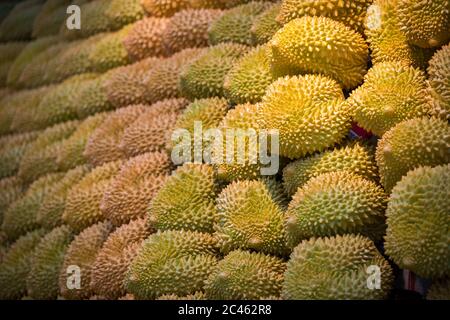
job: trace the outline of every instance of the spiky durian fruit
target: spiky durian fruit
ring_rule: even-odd
[[[421,166],[434,166],[442,164],[450,163],[450,127],[447,122],[434,118],[418,118],[402,122],[398,124],[383,135],[382,139],[378,143],[376,154],[376,158],[379,169],[381,182],[386,191],[390,192],[397,182],[411,170]]]
[[[63,298],[68,299],[84,299],[88,298],[94,294],[90,284],[92,276],[92,269],[97,255],[113,228],[111,222],[105,221],[96,224],[83,230],[80,234],[76,236],[69,246],[65,255],[63,264],[59,274],[59,289]],[[73,266],[76,266],[81,274],[80,284],[78,288],[73,286],[73,277],[74,273]]]
[[[38,14],[41,9],[43,2],[42,0],[26,0],[17,4],[1,22],[0,27],[0,41],[4,42],[18,40],[25,40],[30,38],[32,33],[33,26],[33,22],[35,18]]]
[[[131,263],[134,259],[141,246],[141,244],[152,232],[147,223],[146,218],[140,218],[118,228],[112,233],[109,236],[99,251],[91,268],[91,281],[90,286],[94,293],[105,296],[110,299],[116,299],[125,295],[125,282],[126,273]]]
[[[125,47],[129,55],[133,61],[138,61],[150,57],[163,57],[166,53],[163,42],[165,33],[170,19],[152,17],[148,17],[133,24],[130,31],[124,40]]]
[[[40,241],[45,232],[42,230],[35,230],[21,237],[10,246],[6,253],[0,266],[0,299],[19,299],[26,294],[26,281],[31,268],[31,259],[33,251]]]
[[[429,62],[428,72],[433,101],[433,108],[432,113],[446,120],[450,120],[450,43],[437,51]]]
[[[165,49],[167,53],[174,53],[186,48],[204,47],[208,46],[208,29],[212,23],[222,15],[222,11],[219,10],[203,9],[196,10],[190,9],[188,10],[184,10],[177,13],[169,20],[168,25],[163,34],[162,39]]]
[[[78,103],[74,105],[78,119],[83,119],[94,114],[113,110],[115,107],[108,99],[108,98],[105,86],[105,82],[108,78],[109,72],[102,74],[95,78],[86,80],[81,83],[79,87],[79,91],[77,93],[77,99]]]
[[[148,152],[164,151],[166,141],[170,138],[170,135],[180,113],[189,102],[181,98],[179,99],[171,99],[163,100],[152,105],[144,113],[125,129],[119,144],[119,148],[129,157],[134,156]]]
[[[432,284],[428,290],[426,297],[427,300],[450,300],[450,279],[448,278],[444,278],[446,279],[441,279],[432,283]]]
[[[286,193],[290,196],[294,195],[299,187],[301,187],[312,178],[321,174],[340,171],[346,171],[360,175],[368,180],[377,181],[377,167],[375,162],[374,151],[372,147],[360,141],[357,141],[348,143],[342,147],[328,150],[313,155],[303,159],[298,160],[287,165],[283,170],[283,182]]]
[[[27,294],[33,299],[55,299],[59,293],[59,289],[58,280],[60,271],[64,261],[64,256],[69,245],[73,239],[74,235],[71,229],[67,226],[61,226],[54,229],[43,237],[34,250],[30,262],[31,268],[27,278]]]
[[[55,126],[45,129],[27,149],[22,158],[20,164],[18,175],[24,182],[29,183],[48,173],[54,172],[58,171],[58,166],[56,162],[57,154],[59,146],[62,140],[69,137],[76,129],[78,125],[78,121],[72,121],[55,125]]]
[[[254,300],[265,299],[276,296],[280,296],[284,278],[283,274],[286,269],[286,263],[279,258],[260,253],[237,250],[231,252],[222,260],[217,265],[205,283],[205,291],[207,299],[232,300]]]
[[[381,62],[396,61],[401,62],[407,66],[411,66],[423,69],[426,68],[427,61],[434,52],[429,49],[423,49],[409,43],[405,35],[400,28],[397,9],[398,0],[375,0],[373,4],[368,8],[364,32],[367,38],[371,52],[371,59],[374,65]]]
[[[284,214],[281,207],[272,197],[268,186],[264,180],[250,181],[243,180],[234,182],[227,186],[219,195],[217,199],[217,209],[218,215],[214,227],[215,231],[215,236],[222,252],[227,253],[236,249],[244,249],[260,251],[268,254],[283,255],[287,253],[287,251],[284,228]]]
[[[252,41],[253,44],[264,44],[268,42],[273,36],[283,25],[277,20],[281,7],[281,3],[275,3],[265,10],[254,19],[251,29]]]
[[[368,50],[366,43],[361,35],[341,23],[328,18],[304,16],[304,17],[293,20],[280,29],[268,44],[268,48],[273,73],[278,76],[299,73],[312,73],[326,75],[336,80],[346,89],[355,88],[362,80],[367,70]]]
[[[124,152],[120,149],[118,145],[125,130],[130,125],[149,108],[145,105],[132,105],[127,107],[119,109],[108,115],[104,121],[93,132],[90,136],[85,149],[84,154],[92,165],[100,165],[104,163],[125,158]]]
[[[182,296],[194,293],[203,289],[205,281],[212,272],[217,263],[217,253],[216,242],[212,236],[208,234],[190,231],[167,231],[156,233],[145,240],[138,254],[131,264],[127,274],[126,283],[127,290],[131,293],[138,299],[150,299],[158,297],[165,294],[174,294]]]
[[[424,48],[433,47],[438,47],[448,42],[450,38],[449,27],[450,29],[450,4],[448,0],[419,1],[420,0],[398,0],[397,11],[401,28],[409,42]]]
[[[386,62],[377,64],[371,68],[365,77],[364,84],[352,92],[347,102],[352,111],[354,118],[361,127],[379,136],[383,135],[387,131],[398,123],[402,121],[426,115],[430,110],[429,100],[427,94],[427,87],[425,75],[422,71],[409,66],[405,66],[400,62]]]
[[[255,103],[260,101],[264,95],[268,87],[275,79],[271,74],[269,58],[267,54],[267,48],[264,46],[259,46],[248,53],[236,62],[225,78],[224,85],[225,95],[230,102],[236,104],[251,103]]]
[[[156,300],[201,300],[207,300],[205,293],[204,293],[200,291],[195,292],[195,293],[184,296],[181,297],[174,294],[169,294],[163,295],[157,298]]]
[[[325,76],[319,75],[298,76],[286,77],[279,79],[269,86],[258,110],[258,120],[260,128],[274,129],[279,130],[280,148],[280,155],[293,159],[298,158],[317,151],[321,151],[333,145],[343,139],[351,125],[350,114],[347,106],[344,102],[344,97],[342,91],[337,82]]]
[[[384,223],[385,219],[384,214],[386,208],[387,196],[382,188],[373,182],[353,173],[344,171],[338,172],[325,173],[311,179],[295,193],[286,213],[286,232],[288,245],[292,248],[306,238],[340,235],[351,233],[367,235],[374,240],[380,240],[384,234],[385,228]]]
[[[160,58],[150,57],[137,62],[133,64],[116,68],[112,70],[105,75],[105,80],[104,84],[108,100],[114,107],[118,108],[133,104],[145,103],[145,95],[146,93],[145,80],[149,71],[156,66],[162,61]]]
[[[54,173],[43,176],[31,184],[22,197],[19,198],[11,204],[5,212],[3,218],[3,222],[1,228],[4,233],[8,236],[8,239],[13,240],[26,233],[39,227],[37,220],[37,214],[43,198],[51,189],[51,187],[65,175],[62,173]]]
[[[450,262],[449,231],[450,225],[448,208],[450,207],[450,164],[433,167],[420,167],[411,171],[393,188],[387,210],[387,232],[385,238],[385,246],[386,254],[401,268],[410,270],[422,277],[429,278],[437,278],[450,275]]]
[[[202,55],[188,66],[184,72],[180,75],[180,86],[183,96],[189,99],[198,99],[224,95],[224,81],[227,74],[232,68],[235,62],[243,55],[247,52],[249,48],[243,45],[231,43],[224,43],[210,48]]]
[[[3,216],[8,207],[23,195],[25,189],[20,180],[17,176],[14,176],[6,178],[0,179],[0,226],[3,221]]]
[[[73,1],[63,0],[51,0],[44,2],[39,12],[35,18],[33,22],[32,33],[32,38],[39,38],[52,35],[57,35],[59,32],[62,23],[66,21],[67,15],[67,8],[71,3]],[[84,2],[79,0],[73,4],[79,5]]]
[[[70,189],[66,197],[65,208],[62,217],[63,223],[69,225],[74,231],[80,231],[91,225],[106,219],[105,215],[100,209],[100,205],[103,195],[115,176],[119,171],[123,161],[118,160],[110,162],[97,167],[87,174],[76,184]]]
[[[172,161],[166,153],[158,152],[153,152],[134,157],[125,162],[120,171],[105,191],[100,206],[101,210],[114,225],[121,225],[139,217],[145,216],[150,202],[164,184],[172,169]]]
[[[80,166],[65,173],[59,180],[54,182],[45,193],[42,198],[41,203],[37,211],[36,220],[39,225],[49,230],[62,224],[62,216],[64,212],[66,203],[67,195],[72,186],[78,183],[89,171],[89,167],[85,166]]]
[[[62,171],[66,171],[80,165],[88,164],[88,160],[84,153],[85,147],[90,136],[95,130],[95,129],[101,125],[108,115],[107,113],[98,113],[82,121],[72,135],[71,135],[60,143],[56,161],[58,168]]]
[[[215,45],[224,42],[233,42],[248,45],[252,45],[252,38],[251,29],[256,17],[269,7],[269,4],[264,2],[258,2],[254,1],[247,4],[241,5],[224,12],[224,14],[215,21],[214,21],[209,29],[209,40],[210,44]]]
[[[182,72],[188,65],[200,55],[206,51],[206,49],[198,48],[191,49],[181,51],[162,61],[147,74],[145,82],[146,90],[145,100],[149,103],[155,103],[165,99],[178,98],[182,97],[179,87],[179,79]]]
[[[0,86],[2,87],[6,85],[9,70],[14,61],[20,54],[27,44],[26,42],[9,42],[6,44],[0,44]]]
[[[278,17],[280,23],[285,24],[296,18],[300,18],[304,16],[320,16],[327,17],[340,22],[349,27],[361,33],[364,31],[364,20],[366,15],[367,9],[374,0],[335,0],[329,1],[321,0],[317,1],[301,0],[286,0],[282,2],[280,13]]]
[[[177,12],[190,7],[189,2],[191,0],[141,0],[141,4],[148,14],[152,16],[159,17],[169,17],[173,15]]]
[[[356,299],[386,299],[392,287],[394,278],[392,268],[379,252],[371,240],[360,235],[345,235],[336,237],[316,238],[303,241],[295,248],[287,265],[287,269],[285,273],[282,295],[283,299],[298,299],[302,300],[319,299],[337,299],[341,300]],[[370,282],[371,275],[375,276]],[[380,281],[378,288],[377,277]]]
[[[218,193],[219,189],[214,170],[211,166],[204,164],[186,164],[177,169],[167,180],[163,186],[152,200],[149,207],[149,223],[156,229],[164,231],[167,230],[188,230],[204,232],[213,232],[213,224],[217,216],[217,212],[215,206],[215,199]]]

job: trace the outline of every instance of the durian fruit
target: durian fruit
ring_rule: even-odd
[[[109,114],[106,118],[93,132],[90,136],[85,148],[84,155],[92,165],[100,165],[112,161],[123,159],[125,155],[118,145],[125,130],[131,124],[149,108],[145,105],[132,105],[127,107],[119,109]]]
[[[133,104],[140,104],[145,103],[145,95],[146,93],[145,80],[149,71],[160,63],[162,60],[154,57],[150,57],[137,62],[133,64],[116,68],[112,70],[105,75],[105,80],[104,84],[108,101],[115,107],[118,108]]]
[[[225,95],[230,102],[234,104],[255,103],[259,102],[264,95],[269,85],[275,80],[271,72],[269,58],[267,54],[267,48],[264,46],[260,46],[253,49],[236,62],[225,78],[224,85]]]
[[[142,247],[130,266],[126,278],[126,285],[127,291],[131,293],[138,299],[153,299],[166,294],[175,294],[181,296],[192,294],[203,289],[205,281],[213,271],[218,261],[216,256],[217,252],[216,243],[214,239],[211,235],[204,233],[189,231],[165,231],[151,235],[142,245]]]
[[[429,118],[425,117],[408,120],[400,123],[385,133],[378,143],[376,154],[376,158],[382,184],[386,191],[390,192],[397,182],[411,170],[421,166],[434,166],[442,164],[450,163],[450,127],[447,122],[434,118]]]
[[[329,1],[321,0],[317,1],[299,0],[284,0],[282,3],[280,13],[278,17],[280,23],[285,24],[297,18],[300,18],[304,16],[320,16],[327,17],[340,22],[358,32],[362,33],[364,29],[364,21],[368,7],[372,4],[373,0],[333,0]]]
[[[0,41],[4,42],[18,40],[25,40],[30,38],[32,33],[33,26],[33,22],[35,18],[38,14],[41,9],[43,2],[42,0],[28,0],[21,2],[17,3],[15,6],[3,20],[0,25]]]
[[[310,179],[322,174],[331,172],[346,171],[362,176],[368,180],[377,181],[378,171],[375,160],[374,149],[368,144],[361,141],[354,141],[345,144],[341,147],[327,150],[293,162],[287,165],[283,170],[283,183],[286,193],[290,196],[294,195],[299,187],[303,187]]]
[[[100,209],[113,224],[119,226],[130,221],[130,220],[145,216],[150,202],[164,184],[172,169],[172,163],[169,157],[166,153],[158,152],[153,152],[134,157],[125,162],[120,171],[105,191],[100,205]]]
[[[146,218],[140,218],[121,226],[111,233],[98,252],[96,256],[95,261],[91,267],[91,280],[90,287],[95,294],[103,296],[110,299],[116,299],[125,295],[125,277],[130,264],[134,259],[141,246],[141,244],[152,232],[147,223]]]
[[[119,159],[118,161],[109,162],[97,167],[87,174],[76,184],[69,190],[66,197],[65,208],[62,217],[63,223],[68,225],[75,231],[80,231],[98,222],[106,220],[106,216],[100,209],[100,204],[104,193],[120,169],[122,163]]]
[[[429,76],[429,82],[431,89],[433,100],[433,107],[432,113],[435,115],[447,120],[450,120],[450,44],[448,44],[437,51],[429,62],[428,74]]]
[[[228,43],[224,43],[210,48],[202,55],[188,66],[180,76],[180,86],[183,96],[191,100],[196,99],[207,98],[216,96],[220,97],[224,96],[224,81],[227,74],[232,68],[235,62],[248,51],[249,48],[240,44]]]
[[[252,45],[252,37],[251,30],[253,23],[258,15],[268,8],[271,4],[264,2],[258,2],[254,1],[249,3],[238,6],[229,10],[225,11],[221,17],[214,21],[209,29],[209,41],[211,45],[216,45],[225,42],[232,42],[247,45]]]
[[[282,25],[277,19],[281,9],[281,3],[275,3],[266,9],[254,19],[251,29],[252,40],[252,44],[256,44],[261,45],[267,43],[282,26]]]
[[[196,10],[190,9],[188,10],[183,10],[177,13],[170,19],[166,28],[162,36],[162,40],[167,53],[175,53],[187,48],[204,47],[208,46],[208,30],[211,24],[222,15],[222,10],[202,9]]]
[[[385,247],[386,253],[400,268],[410,270],[423,278],[437,278],[450,275],[450,249],[448,241],[449,235],[449,214],[450,200],[449,196],[450,180],[450,164],[433,167],[420,167],[411,171],[393,188],[387,210],[387,232],[385,238]]]
[[[437,281],[433,282],[428,290],[426,297],[427,300],[450,300],[450,279],[448,278],[444,278],[446,279],[441,279]]]
[[[21,237],[9,247],[0,265],[0,299],[4,300],[7,299],[19,299],[26,294],[26,281],[31,268],[31,259],[34,248],[38,245],[42,237],[46,233],[42,230],[35,230]]]
[[[157,298],[156,300],[201,300],[207,300],[205,293],[204,293],[200,291],[196,291],[198,292],[181,297],[174,294],[169,294],[163,295]]]
[[[37,211],[36,220],[39,225],[49,230],[63,224],[62,217],[64,212],[67,196],[72,186],[78,183],[89,171],[89,166],[80,166],[66,172],[59,180],[52,184],[42,198],[41,203]]]
[[[392,269],[388,262],[379,252],[371,240],[360,235],[344,235],[335,237],[317,238],[303,241],[295,248],[287,265],[287,269],[285,273],[282,294],[282,299],[309,300],[361,300],[386,299],[392,287],[394,278]]]
[[[1,229],[7,236],[9,240],[14,240],[22,235],[39,227],[39,224],[37,220],[37,214],[43,199],[51,189],[54,184],[61,179],[65,175],[62,173],[52,173],[44,176],[32,183],[25,193],[10,205],[4,214]]]
[[[66,299],[75,299],[79,300],[88,298],[94,294],[90,284],[92,276],[92,269],[97,255],[113,228],[110,222],[100,222],[92,226],[87,228],[77,235],[70,244],[65,255],[63,264],[59,274],[59,289],[62,297]],[[79,271],[81,276],[78,288],[73,280],[73,276]],[[73,265],[80,269],[77,270],[73,269]]]
[[[303,240],[313,237],[321,237],[348,234],[362,234],[374,240],[380,240],[384,234],[385,228],[384,222],[385,218],[384,214],[387,202],[387,196],[382,188],[373,182],[353,173],[343,171],[337,172],[325,173],[311,179],[295,193],[286,213],[286,232],[288,244],[292,249]]]
[[[151,16],[160,17],[169,17],[173,15],[177,12],[190,7],[189,2],[191,0],[141,0],[141,4],[146,12]]]
[[[205,286],[205,291],[207,299],[222,300],[253,300],[266,299],[270,297],[279,297],[281,293],[286,265],[284,261],[279,258],[260,253],[239,250],[235,250],[226,255],[217,265],[207,280]]]
[[[293,159],[298,158],[317,151],[321,151],[341,141],[347,133],[351,126],[350,113],[344,101],[343,93],[337,82],[325,76],[319,75],[305,75],[280,78],[269,86],[258,110],[258,123],[260,128],[275,129],[279,131],[280,149],[280,155]]]
[[[363,38],[360,34],[341,23],[325,17],[316,17],[304,16],[304,17],[292,20],[279,30],[268,44],[268,48],[273,73],[277,76],[300,73],[311,73],[325,75],[334,79],[345,89],[352,89],[362,82],[367,69],[368,55],[368,48]]]
[[[405,66],[400,62],[386,62],[377,64],[371,68],[365,77],[364,84],[353,91],[347,101],[352,112],[355,120],[361,127],[368,131],[372,132],[376,135],[381,136],[387,131],[398,123],[410,119],[426,115],[430,110],[430,106],[427,95],[427,87],[425,75],[422,71],[409,66]]]
[[[168,179],[150,203],[148,211],[149,222],[151,226],[158,230],[187,230],[203,232],[213,232],[213,224],[217,216],[217,212],[215,206],[215,200],[219,191],[219,187],[214,170],[210,165],[204,164],[184,164],[175,171]]]
[[[63,172],[81,165],[88,163],[88,159],[84,154],[85,147],[91,134],[101,125],[108,115],[108,113],[98,113],[89,117],[82,121],[72,135],[71,135],[60,143],[56,161],[58,168]]]
[[[431,47],[438,47],[447,43],[450,38],[449,27],[450,29],[450,3],[446,0],[427,1],[411,0],[398,0],[397,7],[397,12],[401,28],[410,43],[426,48]]]
[[[182,97],[179,87],[179,79],[182,72],[188,65],[200,55],[206,51],[206,49],[200,48],[189,48],[181,51],[162,61],[149,71],[144,82],[146,89],[145,100],[149,103],[155,103],[165,99],[178,98]]]
[[[131,26],[131,30],[125,38],[124,40],[124,44],[130,58],[134,61],[138,61],[150,57],[160,57],[165,56],[164,39],[165,31],[169,23],[169,20],[164,18],[148,17],[137,22]]]
[[[44,300],[55,299],[59,294],[59,289],[58,280],[60,271],[63,264],[66,251],[74,236],[72,230],[66,226],[61,226],[54,229],[44,236],[34,250],[30,262],[31,268],[27,278],[27,293],[30,298]]]
[[[214,226],[215,232],[214,236],[217,238],[221,251],[226,254],[235,249],[254,250],[270,254],[279,255],[283,255],[287,253],[286,241],[284,229],[284,214],[281,207],[272,197],[269,189],[269,185],[263,180],[249,181],[243,180],[241,181],[235,181],[222,190],[217,199],[217,209],[218,215]]]
[[[20,54],[27,44],[26,42],[9,42],[5,44],[0,44],[0,87],[6,86],[7,82],[8,73],[14,61]]]
[[[404,65],[424,69],[426,68],[427,61],[434,52],[430,49],[424,49],[416,46],[409,43],[405,35],[402,31],[400,27],[397,6],[398,0],[374,0],[372,5],[368,8],[365,25],[365,33],[371,52],[371,59],[373,64],[392,61],[398,61],[403,63]]]
[[[25,183],[30,183],[47,173],[56,172],[59,170],[56,160],[59,146],[61,141],[69,137],[76,129],[78,125],[78,121],[72,121],[68,122],[65,122],[46,129],[41,133],[39,135],[35,141],[28,147],[21,160],[19,168],[18,175]]]
[[[20,180],[17,176],[13,176],[6,178],[0,179],[0,226],[3,220],[3,216],[9,206],[22,196],[25,190],[25,189]]]
[[[164,150],[166,142],[169,138],[179,115],[189,102],[185,99],[181,98],[177,98],[163,100],[153,104],[144,113],[125,129],[119,144],[119,148],[125,153],[127,157],[131,157],[148,152],[155,152]]]

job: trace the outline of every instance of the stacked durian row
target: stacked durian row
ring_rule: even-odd
[[[29,0],[16,4],[1,4],[0,41],[0,224],[0,299],[384,299],[390,297],[397,266],[434,281],[427,297],[449,299],[450,245],[450,92],[449,1],[385,0],[336,1],[156,0]],[[219,164],[194,164],[191,150],[177,168],[170,157],[177,146],[198,147],[194,139],[171,138],[175,129],[183,129],[193,134],[199,120],[204,128],[235,129],[278,130],[280,167],[276,176],[262,176],[260,156],[247,150],[234,156],[234,162]],[[67,7],[73,3],[81,9],[81,30],[67,28]],[[367,280],[373,271],[379,271],[380,286]],[[225,136],[224,145],[236,145],[235,137]],[[221,155],[221,145],[214,145],[211,153]],[[352,139],[356,131],[371,139]]]

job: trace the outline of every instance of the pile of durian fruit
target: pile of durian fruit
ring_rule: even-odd
[[[423,297],[431,299],[450,299],[450,47],[450,2],[446,0],[294,0],[272,1],[227,0],[30,0],[1,2],[0,13],[0,299],[390,299],[403,269],[433,282]],[[202,121],[203,128],[278,129],[281,167],[275,176],[261,176],[261,165],[247,161],[242,164],[172,163],[172,132],[179,127],[193,133],[195,121]],[[67,6],[75,4],[81,9],[81,29],[67,29]],[[367,285],[371,270],[379,270],[378,286]]]

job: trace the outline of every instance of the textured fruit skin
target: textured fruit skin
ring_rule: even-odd
[[[251,29],[256,17],[269,7],[270,4],[263,2],[256,2],[254,1],[247,4],[244,4],[231,9],[224,12],[223,15],[213,22],[209,29],[209,41],[211,45],[216,45],[220,43],[231,42],[247,45],[252,45],[252,40]]]
[[[378,251],[372,241],[360,235],[345,235],[336,237],[314,238],[301,242],[294,250],[288,263],[283,286],[282,298],[293,300],[319,300],[334,299],[339,300],[386,299],[393,284],[393,272],[389,264]],[[381,275],[381,288],[377,290],[368,289],[368,275],[367,271],[370,266],[378,267]]]
[[[305,75],[280,78],[269,86],[257,111],[259,128],[279,129],[280,149],[280,155],[293,159],[299,158],[311,153],[324,150],[343,139],[350,127],[350,115],[345,104],[342,91],[337,82],[327,77],[319,75]]]
[[[449,224],[450,225],[448,208],[450,207],[449,193],[450,179],[450,164],[433,167],[420,167],[411,171],[393,188],[387,210],[387,232],[385,238],[385,246],[386,254],[401,268],[410,270],[424,278],[439,278],[450,274]]]
[[[434,166],[442,164],[450,163],[450,127],[447,122],[434,118],[417,118],[402,122],[398,124],[383,135],[382,139],[378,143],[376,154],[376,158],[382,185],[389,192],[409,171],[421,166]]]
[[[141,246],[141,243],[154,231],[148,227],[147,219],[143,218],[139,218],[123,225],[112,232],[107,239],[98,253],[91,270],[91,288],[95,294],[110,299],[116,299],[125,295],[125,276],[130,264],[134,259]]]
[[[342,23],[351,28],[362,33],[367,9],[374,0],[342,0],[344,1],[334,0],[329,1],[321,0],[317,1],[299,0],[284,0],[282,3],[280,12],[278,16],[278,19],[283,25],[294,19],[302,17],[306,15],[311,16],[321,16],[331,18]]]
[[[267,48],[263,45],[252,50],[241,58],[236,63],[227,75],[224,83],[225,95],[230,102],[234,104],[255,103],[259,102],[264,95],[269,85],[275,80],[272,75],[270,68],[270,63],[267,54]]]
[[[429,81],[432,93],[434,110],[431,112],[435,115],[447,120],[450,120],[450,44],[447,44],[434,54],[432,58],[429,62],[428,74],[429,76]]]
[[[173,15],[177,12],[181,10],[185,9],[189,7],[189,1],[183,0],[141,0],[141,4],[145,11],[152,16],[161,17],[169,17]]]
[[[344,171],[338,172],[325,173],[309,180],[303,187],[298,189],[289,205],[286,215],[286,233],[289,247],[294,247],[303,240],[313,237],[319,237],[341,235],[349,233],[366,235],[375,240],[381,239],[384,233],[384,214],[387,202],[387,197],[383,189],[371,181],[365,179],[358,175]]]
[[[212,272],[217,263],[216,253],[217,253],[216,243],[214,239],[211,235],[203,233],[188,231],[167,231],[154,234],[144,241],[142,247],[137,256],[133,261],[128,271],[126,281],[126,285],[128,292],[132,293],[137,299],[153,299],[165,294],[174,294],[182,296],[195,293],[195,292],[203,289],[205,281]]]
[[[427,300],[450,300],[450,282],[449,278],[446,278],[433,282],[428,291],[426,297]]]
[[[402,121],[427,115],[430,110],[430,106],[427,95],[427,87],[425,75],[422,71],[409,66],[405,66],[400,62],[386,62],[377,64],[371,68],[365,77],[365,81],[363,85],[353,91],[347,101],[351,109],[354,114],[354,118],[361,127],[381,137],[387,131],[398,123]]]
[[[39,13],[41,9],[43,2],[38,0],[28,0],[17,4],[2,21],[0,25],[0,41],[4,42],[18,40],[25,40],[30,38],[32,33],[33,26],[33,22],[35,18]]]
[[[352,89],[362,82],[364,75],[367,71],[368,51],[367,45],[361,35],[342,24],[329,18],[305,16],[291,21],[278,31],[269,43],[269,53],[273,71],[275,75],[280,76],[299,73],[311,73],[327,75],[339,82],[346,89]]]
[[[301,187],[308,182],[308,180],[321,174],[340,171],[346,171],[360,175],[368,180],[377,181],[378,170],[375,162],[374,151],[372,147],[360,141],[354,141],[346,144],[339,148],[327,150],[293,162],[287,165],[283,170],[283,183],[286,193],[290,196],[294,195],[299,187]]]
[[[373,64],[392,61],[398,61],[407,66],[411,66],[425,70],[427,62],[433,53],[433,49],[424,49],[409,43],[405,35],[400,28],[398,13],[396,7],[399,0],[374,0],[372,5],[368,8],[365,24],[364,34],[367,36],[367,40],[371,51],[371,59]]]
[[[203,232],[213,232],[213,224],[217,214],[215,206],[215,199],[219,191],[215,173],[212,167],[206,164],[185,164],[177,169],[169,178],[150,203],[148,214],[150,225],[156,229],[161,231],[170,230],[187,230]]]
[[[33,250],[39,243],[42,237],[46,233],[42,230],[36,230],[26,234],[13,243],[6,252],[0,265],[0,299],[19,299],[26,294],[26,280],[31,268],[31,258]]]
[[[284,214],[280,205],[273,199],[268,186],[264,180],[250,181],[242,180],[244,181],[236,181],[228,185],[219,195],[217,199],[217,208],[218,216],[214,225],[215,233],[214,235],[218,241],[221,251],[226,254],[235,249],[254,250],[270,254],[279,255],[283,255],[287,253],[286,242],[284,228]]]
[[[64,261],[64,256],[70,243],[73,239],[74,235],[71,229],[66,226],[61,226],[54,229],[42,238],[42,239],[36,247],[33,252],[30,264],[31,264],[31,269],[28,275],[27,282],[27,292],[30,297],[34,299],[55,299],[59,293],[58,279],[60,271]]]
[[[208,48],[205,53],[193,61],[181,74],[179,83],[182,95],[188,99],[192,100],[213,97],[224,97],[224,83],[226,75],[232,68],[235,62],[243,55],[247,52],[249,48],[241,44],[229,43],[224,43]]]
[[[168,176],[172,169],[172,163],[167,153],[155,152],[145,154],[131,158],[124,163],[119,172],[105,191],[100,204],[100,209],[114,225],[119,226],[132,220],[146,215],[149,203],[165,183]]]
[[[283,25],[276,20],[281,8],[281,3],[276,3],[271,6],[265,10],[254,19],[253,23],[251,28],[252,44],[256,44],[261,45],[267,43],[273,36]]]
[[[77,184],[73,185],[67,195],[64,212],[62,216],[63,223],[69,226],[75,231],[79,232],[95,223],[106,220],[106,216],[100,209],[100,204],[104,193],[112,181],[114,177],[119,171],[123,161],[117,160],[118,161],[109,162],[95,168],[88,174],[83,177]]]
[[[174,294],[169,294],[163,295],[157,298],[156,300],[207,300],[205,293],[201,292],[202,291],[198,291],[194,293],[183,297],[178,296]]]
[[[409,42],[424,48],[431,47],[438,47],[448,42],[450,38],[449,30],[450,22],[450,3],[446,0],[427,1],[411,0],[398,0],[397,9],[401,29],[405,34]]]
[[[11,204],[22,196],[25,190],[25,188],[20,180],[17,176],[11,176],[13,177],[4,178],[0,180],[0,225],[3,221],[3,216],[6,211]]]
[[[26,46],[26,42],[11,42],[7,44],[0,44],[0,84],[2,87],[6,86],[9,71],[15,60],[17,56],[19,56],[21,52]]]
[[[90,286],[90,283],[92,275],[92,268],[97,255],[113,228],[112,224],[106,220],[105,222],[101,222],[87,228],[75,237],[67,249],[59,275],[59,289],[62,297],[66,299],[75,299],[79,300],[88,298],[93,295],[93,291]],[[78,266],[82,276],[80,280],[80,289],[68,289],[67,284],[70,283],[70,266]]]
[[[237,250],[231,252],[227,255],[216,266],[206,282],[205,288],[206,298],[216,300],[253,300],[266,299],[270,297],[276,297],[280,296],[286,265],[282,259],[260,253]]]

